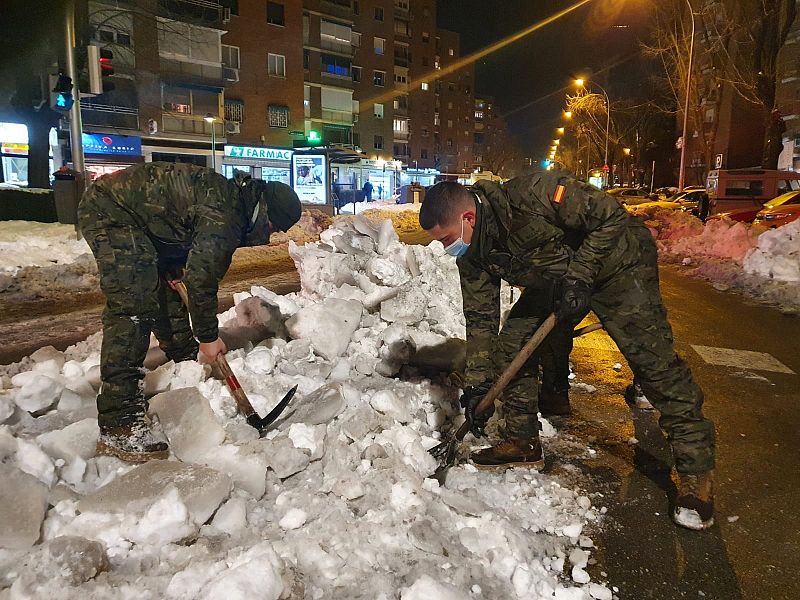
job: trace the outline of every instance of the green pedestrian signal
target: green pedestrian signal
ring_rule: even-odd
[[[52,86],[50,96],[50,103],[51,109],[62,112],[66,112],[70,110],[74,104],[74,100],[72,92],[73,88],[73,84],[71,78],[62,73],[56,76],[52,75],[50,77]]]
[[[311,129],[306,137],[306,141],[307,141],[309,145],[320,145],[322,142],[322,138],[319,132]]]

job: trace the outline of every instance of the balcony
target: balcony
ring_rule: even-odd
[[[343,19],[352,19],[353,14],[352,5],[349,0],[320,0],[320,11],[325,14]]]
[[[158,16],[173,20],[187,22],[213,28],[218,28],[222,27],[223,8],[217,0],[158,0]]]
[[[185,84],[194,85],[208,89],[222,90],[224,86],[222,63],[213,65],[175,60],[161,56],[160,61],[162,81],[172,84]]]
[[[205,121],[204,116],[172,112],[164,112],[162,115],[162,131],[166,132],[196,135],[207,137],[211,137],[212,128],[212,124]],[[218,137],[220,137],[218,126]]]
[[[140,130],[138,109],[128,107],[88,102],[85,98],[81,103],[81,113],[83,125],[115,129]]]
[[[350,126],[354,123],[353,114],[351,111],[344,111],[332,109],[327,109],[323,107],[321,111],[321,120],[324,122],[342,125],[346,125]]]

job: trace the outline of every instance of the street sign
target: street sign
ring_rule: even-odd
[[[604,164],[602,168],[603,172],[604,172],[608,173],[610,169],[608,164]]]
[[[717,154],[715,158],[715,169],[721,169],[723,164],[723,154]]]

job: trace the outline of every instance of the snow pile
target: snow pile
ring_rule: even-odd
[[[759,236],[757,247],[747,255],[744,261],[745,272],[762,276],[778,281],[800,283],[800,219],[778,228],[766,231]]]
[[[457,414],[457,391],[447,383],[446,373],[463,361],[464,324],[455,262],[437,241],[426,247],[400,244],[390,223],[355,219],[322,232],[321,242],[289,246],[304,285],[300,293],[280,297],[259,286],[236,296],[236,306],[219,317],[225,333],[236,332],[242,347],[228,352],[229,362],[258,412],[264,415],[292,385],[299,385],[297,397],[264,439],[244,422],[224,384],[195,362],[165,364],[148,374],[152,413],[171,442],[172,459],[136,466],[92,453],[97,433],[92,404],[98,384],[99,336],[62,354],[51,350],[32,359],[33,368],[1,380],[5,425],[0,426],[0,459],[4,484],[0,493],[0,588],[11,587],[13,597],[283,598],[421,599],[436,598],[610,598],[610,590],[587,574],[592,544],[585,532],[601,515],[588,498],[554,477],[518,469],[499,474],[483,473],[466,463],[450,470],[445,486],[428,477],[437,465],[427,450],[438,442],[440,428]],[[64,548],[86,548],[69,555]]]
[[[797,221],[771,231],[726,219],[710,220],[705,223],[685,212],[656,209],[637,211],[656,238],[661,259],[680,263],[689,269],[690,274],[709,280],[720,291],[735,289],[757,300],[772,303],[789,313],[800,311],[800,227]]]
[[[652,219],[646,221],[647,225],[656,230],[659,250],[672,255],[695,258],[700,256],[734,260],[740,264],[747,253],[757,245],[757,233],[746,224],[725,219],[717,220],[710,220],[704,224],[697,218],[686,212],[662,210],[655,212]]]
[[[74,226],[55,223],[43,223],[24,221],[5,221],[0,228],[0,273],[14,275],[23,267],[45,267],[54,265],[68,265],[83,255],[92,254],[84,239],[78,240]]]

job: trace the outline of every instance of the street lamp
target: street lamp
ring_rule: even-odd
[[[216,130],[215,124],[217,117],[209,113],[203,118],[207,123],[211,124],[212,130],[211,134],[212,140],[212,154],[211,152],[212,160],[212,169],[216,171],[216,160],[215,151],[216,145],[215,128]]]
[[[553,144],[557,146],[560,145],[560,139],[555,139],[554,141],[553,139]]]
[[[688,118],[690,99],[690,93],[694,55],[694,46],[696,26],[695,14],[690,0],[686,0],[691,16],[691,37],[689,53],[689,61],[687,71],[685,99],[684,108],[682,138],[678,188],[680,193],[684,190],[685,178],[686,150],[688,145],[687,132],[688,134]]]
[[[564,112],[563,110],[563,117],[567,120],[573,119],[572,118],[573,114],[572,111],[565,110]]]
[[[605,98],[607,113],[606,139],[605,142],[604,171],[607,177],[609,167],[608,162],[608,155],[610,131],[610,102],[609,97],[605,89],[598,84],[594,83],[594,85],[600,89],[603,93]],[[576,79],[575,82],[576,86],[580,88],[585,88],[587,82],[583,79]],[[606,186],[608,183],[608,178],[606,180]]]
[[[564,135],[565,133],[565,129],[564,127],[560,127],[556,130],[559,135]]]

